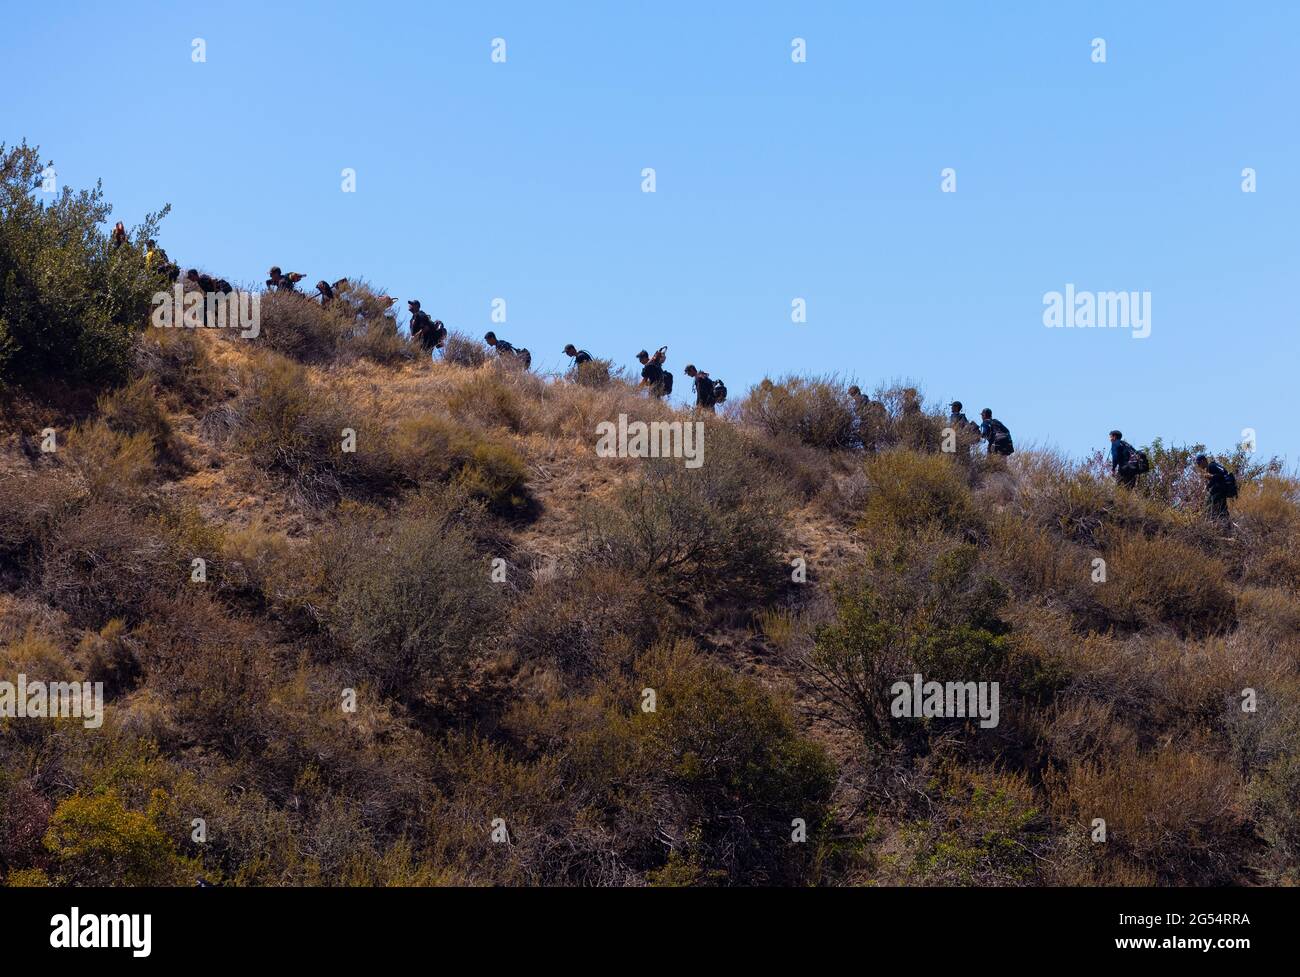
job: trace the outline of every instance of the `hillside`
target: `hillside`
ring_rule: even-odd
[[[95,192],[32,211],[11,191],[0,210],[0,877],[8,886],[65,885],[555,885],[1258,885],[1296,882],[1300,844],[1300,481],[1239,451],[1222,456],[1242,482],[1228,528],[1208,517],[1190,447],[1146,446],[1154,468],[1132,492],[1116,487],[1100,457],[1078,461],[1023,447],[1008,458],[987,455],[970,434],[946,445],[948,421],[911,388],[875,390],[876,408],[856,409],[839,379],[785,376],[733,394],[716,418],[660,404],[600,360],[562,377],[539,377],[456,332],[433,361],[401,332],[380,288],[359,282],[328,306],[299,293],[262,294],[260,332],[149,326],[149,295],[168,284],[141,246],[155,218],[115,249],[96,228],[108,212]],[[704,425],[699,466],[678,457],[606,457],[598,431],[621,417]],[[102,721],[18,713],[19,683],[103,683]],[[971,684],[971,711],[899,709],[929,682]],[[37,159],[0,153],[19,187]]]
[[[1,859],[9,884],[187,882],[195,874],[230,884],[391,883],[1246,884],[1292,880],[1295,871],[1299,522],[1294,481],[1268,472],[1245,482],[1226,538],[1199,511],[1161,499],[1169,473],[1129,496],[1083,466],[1029,451],[1002,460],[937,451],[944,419],[893,407],[870,449],[819,447],[856,427],[829,381],[789,381],[757,390],[706,427],[704,464],[596,457],[594,428],[603,419],[667,419],[669,410],[620,379],[542,378],[498,364],[431,363],[365,309],[327,312],[302,295],[267,295],[263,343],[205,330],[147,330],[138,338],[131,379],[82,414],[11,393],[0,460],[0,636],[5,674],[106,683],[104,725],[4,723]],[[913,675],[1001,683],[1000,721],[891,718],[887,686]],[[54,453],[31,452],[46,426],[63,440]],[[355,453],[340,450],[342,429],[358,432]],[[1092,842],[1093,818],[1106,819],[1107,841]],[[1243,689],[1255,689],[1258,711],[1242,711]],[[1107,581],[1094,584],[1094,557],[1106,559]],[[794,559],[806,560],[807,582],[791,580]],[[807,842],[791,842],[794,819],[807,824]],[[505,559],[505,582],[492,582],[492,559]],[[656,690],[656,711],[642,711],[643,689]],[[192,819],[204,819],[206,842],[192,840]]]

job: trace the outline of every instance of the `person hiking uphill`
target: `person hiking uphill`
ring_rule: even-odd
[[[517,348],[504,340],[498,339],[493,331],[488,331],[484,337],[484,341],[490,346],[494,347],[499,358],[511,357],[527,369],[531,367],[531,353],[525,348]]]
[[[980,426],[969,420],[963,411],[963,404],[959,401],[952,401],[950,405],[949,423],[957,432],[962,433],[966,432],[976,435],[980,434]]]
[[[1111,463],[1112,471],[1118,485],[1129,490],[1134,489],[1139,475],[1149,471],[1149,465],[1146,454],[1134,448],[1131,444],[1124,440],[1122,432],[1118,430],[1109,431]]]
[[[180,275],[179,266],[170,260],[165,250],[158,246],[154,239],[148,239],[146,243],[145,262],[146,270],[156,270],[166,275],[170,282],[175,283]]]
[[[1014,447],[1010,431],[1002,422],[994,418],[991,409],[986,408],[981,411],[981,422],[979,426],[980,436],[988,442],[987,453],[1008,456],[1014,452]]]
[[[592,355],[586,350],[579,350],[571,343],[564,346],[563,353],[573,359],[573,368],[581,367],[585,363],[591,362],[593,359]]]
[[[652,396],[661,399],[671,394],[673,386],[673,374],[663,369],[663,365],[666,360],[667,346],[662,346],[651,356],[644,348],[635,356],[642,365],[640,386],[648,386]]]
[[[697,397],[696,410],[707,410],[711,413],[716,413],[716,404],[724,402],[727,394],[725,384],[720,380],[713,380],[707,372],[698,370],[693,364],[689,364],[684,367],[684,373],[693,379]]]
[[[112,246],[115,250],[127,243],[127,233],[122,222],[117,222],[111,234],[111,242]]]
[[[1218,462],[1212,461],[1203,453],[1196,456],[1195,463],[1205,481],[1206,501],[1211,518],[1227,527],[1231,526],[1228,500],[1237,496],[1238,489],[1235,475]]]
[[[412,316],[409,328],[412,337],[418,339],[423,349],[430,354],[435,350],[442,347],[447,335],[447,331],[440,320],[434,320],[421,309],[421,303],[417,300],[408,300],[408,308]]]

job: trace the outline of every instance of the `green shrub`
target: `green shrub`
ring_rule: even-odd
[[[1000,617],[1007,601],[1004,588],[979,568],[975,547],[934,536],[911,542],[892,553],[877,553],[837,591],[837,617],[817,631],[810,664],[825,682],[835,705],[868,744],[907,744],[920,751],[933,733],[965,724],[968,720],[897,718],[891,715],[891,685],[920,673],[925,681],[996,681],[1003,683],[1002,700],[1009,700],[1013,688],[1021,698],[1039,695],[1037,668],[1032,662],[1017,660],[1008,637],[1009,627]],[[999,719],[1006,726],[1006,707]]]
[[[314,383],[304,368],[280,356],[268,355],[256,361],[244,380],[244,390],[232,408],[232,446],[245,453],[258,468],[288,483],[307,502],[318,505],[334,501],[349,492],[381,492],[391,488],[401,476],[385,436],[371,421],[368,412],[355,408],[337,394]],[[345,431],[355,432],[354,452],[344,450]]]
[[[910,859],[908,870],[914,881],[927,885],[998,886],[1036,884],[1041,860],[1049,847],[1048,822],[1025,775],[1010,773],[945,768],[936,779],[938,802],[930,810],[930,816],[908,824],[903,830]]]
[[[489,561],[477,553],[472,539],[450,514],[428,511],[403,515],[381,528],[381,536],[362,542],[360,525],[350,527],[333,541],[337,593],[329,614],[332,629],[343,648],[345,660],[384,695],[415,701],[424,693],[453,683],[470,665],[496,615],[496,593],[489,577]]]
[[[1171,627],[1183,636],[1219,632],[1232,626],[1236,619],[1236,599],[1227,581],[1225,568],[1221,562],[1198,549],[1171,538],[1123,535],[1105,553],[1107,581],[1094,587],[1095,598],[1110,622],[1124,628],[1135,629],[1161,624]]]
[[[657,593],[681,602],[717,600],[726,597],[738,602],[752,602],[782,586],[790,578],[780,559],[786,540],[785,496],[772,481],[754,482],[755,457],[744,441],[723,423],[706,426],[702,465],[689,470],[682,459],[663,458],[642,460],[642,477],[621,492],[616,503],[594,510],[588,520],[588,541],[592,557],[644,578]]]
[[[890,535],[897,531],[911,534],[932,527],[946,532],[978,529],[982,522],[965,481],[965,471],[946,455],[894,450],[869,456],[865,462],[867,484],[862,525],[868,532]]]
[[[689,644],[655,650],[639,659],[615,738],[629,751],[630,781],[642,798],[629,812],[647,836],[658,834],[662,847],[650,878],[663,883],[670,850],[692,867],[692,882],[715,880],[737,885],[796,883],[806,880],[818,850],[836,776],[834,766],[822,748],[797,734],[788,708],[754,680],[700,659]],[[806,844],[792,841],[793,820],[799,818],[807,828]],[[655,691],[655,710],[641,709],[643,687]]]
[[[196,863],[179,855],[158,823],[159,798],[155,798],[148,812],[129,811],[115,790],[93,795],[74,795],[61,802],[52,814],[44,845],[56,860],[60,884],[99,886],[166,886],[191,884],[196,871]]]
[[[544,663],[555,667],[567,678],[580,683],[628,664],[635,655],[672,631],[673,617],[669,608],[648,589],[643,581],[608,568],[588,566],[575,574],[539,583],[517,601],[510,615],[508,643],[524,660]]]
[[[741,405],[741,416],[744,422],[753,425],[773,439],[792,441],[815,448],[832,449],[853,447],[858,443],[854,411],[845,386],[835,379],[788,376],[775,383],[767,378],[751,390]]]
[[[124,381],[129,369],[135,337],[147,322],[154,293],[168,286],[164,277],[146,270],[141,249],[132,243],[115,250],[99,228],[111,212],[99,186],[78,192],[65,187],[46,203],[36,189],[43,169],[38,149],[24,143],[10,148],[0,144],[0,382],[26,383],[53,379],[95,385]],[[136,233],[137,241],[153,235],[166,210],[148,217]]]
[[[483,501],[491,511],[504,516],[522,513],[530,504],[527,490],[528,468],[513,448],[498,442],[485,440],[475,432],[437,417],[425,416],[402,419],[394,433],[392,443],[393,456],[410,478],[418,483],[433,482],[452,482],[472,498]]]

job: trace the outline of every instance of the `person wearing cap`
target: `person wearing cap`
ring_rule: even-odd
[[[409,328],[412,337],[418,339],[425,351],[431,353],[435,350],[442,347],[447,335],[447,331],[440,320],[432,320],[427,313],[421,309],[421,303],[417,300],[408,300],[408,309],[412,316]]]
[[[991,409],[986,408],[981,411],[981,423],[979,427],[980,436],[988,442],[987,450],[988,454],[1010,455],[1015,451],[1010,431],[1007,426],[993,416]]]
[[[643,349],[635,356],[642,365],[641,378],[641,385],[649,387],[651,394],[655,397],[661,399],[671,392],[671,375],[662,368],[666,358],[667,346],[662,346],[652,355]]]
[[[562,352],[574,360],[573,367],[579,367],[586,363],[591,362],[593,358],[591,354],[585,350],[579,350],[572,343],[566,344]]]
[[[513,361],[521,365],[526,369],[531,368],[531,355],[528,349],[521,347],[517,348],[508,342],[497,337],[493,331],[488,331],[484,337],[484,341],[496,350],[499,358],[503,360],[507,357],[511,357]]]

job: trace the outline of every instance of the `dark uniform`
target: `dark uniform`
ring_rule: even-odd
[[[697,398],[697,408],[706,409],[711,412],[716,412],[715,408],[714,387],[713,382],[708,373],[697,370],[694,382]]]
[[[1010,455],[1013,451],[1011,436],[1008,428],[997,419],[991,417],[983,420],[979,428],[981,437],[988,441],[987,454]]]
[[[1138,475],[1134,446],[1123,440],[1116,440],[1111,443],[1111,458],[1112,470],[1119,485],[1128,489],[1135,488]]]
[[[1210,461],[1203,470],[1206,481],[1207,502],[1210,514],[1215,520],[1225,523],[1230,521],[1228,506],[1228,500],[1231,496],[1229,474],[1226,468],[1217,462]]]

